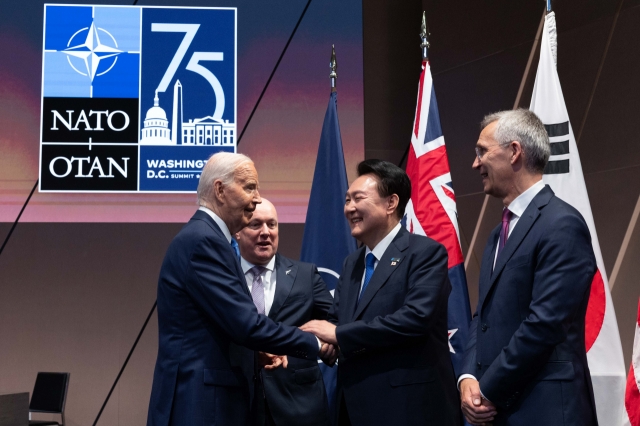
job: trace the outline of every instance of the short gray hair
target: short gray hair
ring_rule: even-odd
[[[517,141],[521,144],[524,154],[525,166],[527,170],[531,172],[542,173],[546,165],[550,155],[550,144],[548,135],[542,122],[536,114],[526,109],[517,109],[497,112],[485,116],[481,124],[482,129],[497,120],[497,125],[494,132],[494,139],[500,144],[507,144],[513,141]]]
[[[253,163],[251,159],[246,155],[227,152],[220,152],[211,156],[203,168],[200,178],[197,190],[198,204],[203,206],[208,202],[213,202],[211,195],[213,191],[213,185],[216,180],[221,180],[224,185],[229,185],[234,181],[236,169],[246,163]]]

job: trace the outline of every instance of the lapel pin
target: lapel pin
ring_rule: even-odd
[[[291,269],[290,269],[285,272],[286,276],[287,274],[288,276],[291,271]]]
[[[395,266],[399,263],[401,259],[399,258],[391,258],[391,266]]]

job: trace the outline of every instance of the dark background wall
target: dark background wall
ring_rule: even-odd
[[[92,423],[154,302],[158,270],[167,245],[181,226],[174,224],[50,224],[20,223],[0,258],[0,393],[31,391],[37,371],[71,371],[66,423],[72,426]],[[409,143],[420,69],[419,35],[421,10],[426,10],[431,34],[430,59],[457,200],[463,250],[468,260],[467,270],[472,306],[476,306],[478,260],[490,229],[499,221],[499,207],[490,202],[481,216],[484,198],[477,173],[472,170],[473,148],[479,132],[478,123],[487,112],[513,108],[522,84],[521,107],[529,103],[537,61],[534,41],[545,3],[537,0],[517,1],[507,0],[448,2],[429,0],[368,0],[363,3],[365,131],[365,157],[399,161]],[[559,29],[558,71],[581,156],[584,172],[619,324],[626,366],[629,362],[640,286],[637,278],[640,274],[640,230],[637,225],[640,189],[640,120],[635,119],[640,108],[640,36],[640,0],[605,0],[598,2],[560,0],[554,5]],[[104,425],[144,425],[157,347],[157,328],[154,314],[100,421]],[[298,258],[303,224],[281,224],[281,253]],[[3,240],[11,224],[0,224],[0,236]],[[530,71],[525,72],[533,48],[534,54]],[[477,227],[477,242],[469,248]]]

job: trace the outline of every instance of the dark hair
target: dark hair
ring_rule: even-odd
[[[389,162],[376,159],[370,159],[358,163],[357,170],[358,176],[370,174],[376,176],[378,181],[377,189],[380,197],[387,197],[395,194],[400,198],[396,212],[399,219],[403,218],[406,206],[411,196],[411,183],[409,178],[405,171],[399,167]]]

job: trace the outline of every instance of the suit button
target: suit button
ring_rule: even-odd
[[[252,377],[253,381],[257,381],[257,376],[255,375],[253,375],[253,379]]]
[[[487,332],[485,331],[489,328],[488,327],[486,324],[482,324],[481,329],[483,332]]]
[[[480,369],[483,367],[481,367],[481,363],[479,362],[477,362],[477,366],[479,370]]]

